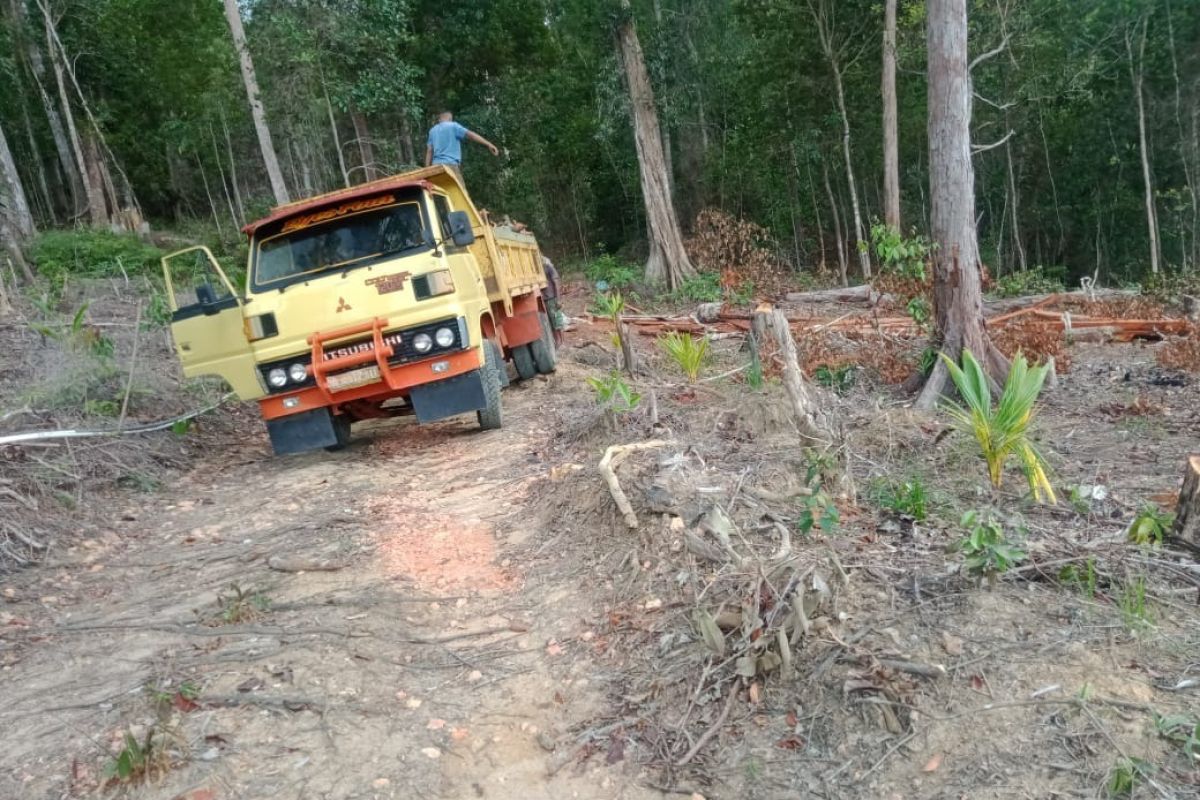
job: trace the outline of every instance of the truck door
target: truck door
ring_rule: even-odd
[[[246,335],[242,300],[208,247],[197,246],[175,252],[161,258],[171,314],[171,329],[176,351],[186,376],[216,375],[225,379],[241,400],[253,399],[266,394],[256,372],[254,356]]]

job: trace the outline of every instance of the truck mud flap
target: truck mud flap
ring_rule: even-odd
[[[426,423],[465,413],[476,411],[486,407],[487,402],[480,370],[474,371],[444,380],[413,387],[410,391],[410,402],[420,423]]]
[[[267,428],[271,443],[276,455],[288,455],[338,445],[339,441],[331,412],[328,408],[321,408],[267,421]]]

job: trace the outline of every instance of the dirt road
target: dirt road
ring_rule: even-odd
[[[548,472],[544,407],[565,378],[554,377],[508,391],[505,430],[480,435],[466,419],[423,428],[402,420],[364,426],[348,451],[274,460],[258,432],[218,450],[175,485],[108,514],[109,520],[44,565],[4,581],[0,618],[10,646],[0,651],[4,747],[0,753],[0,798],[80,797],[94,790],[110,754],[119,752],[122,732],[153,733],[152,752],[163,753],[147,780],[122,791],[140,798],[636,798],[661,796],[640,786],[626,763],[554,770],[588,740],[571,726],[595,713],[605,689],[588,656],[599,609],[561,558],[562,534],[540,512],[530,493]]]

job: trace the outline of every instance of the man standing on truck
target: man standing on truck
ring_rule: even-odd
[[[461,142],[465,139],[482,144],[490,150],[493,156],[499,156],[499,149],[485,138],[469,130],[461,124],[453,121],[453,113],[445,110],[438,115],[438,122],[429,130],[425,162],[426,166],[441,164],[449,166],[462,178],[461,169],[462,153]]]

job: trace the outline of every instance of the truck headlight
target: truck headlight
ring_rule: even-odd
[[[444,348],[450,347],[454,342],[455,337],[453,331],[447,327],[441,327],[435,333],[435,342],[439,347]]]
[[[288,379],[287,371],[280,367],[277,367],[270,370],[267,377],[269,384],[275,388],[281,388],[287,385]]]
[[[306,365],[299,363],[291,365],[288,369],[288,375],[292,382],[297,383],[301,383],[307,379],[308,375],[308,371]]]
[[[413,348],[418,353],[427,353],[432,349],[433,341],[429,335],[425,333],[418,333],[413,340]]]

